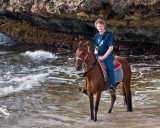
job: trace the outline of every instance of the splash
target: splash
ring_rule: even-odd
[[[6,85],[10,85],[12,86],[7,86],[0,88],[0,96],[10,94],[8,93],[18,92],[22,90],[27,90],[37,86],[41,86],[41,84],[45,81],[45,77],[49,74],[47,73],[43,73],[45,74],[32,74],[27,76],[19,77],[21,78],[17,77],[13,78],[7,82],[5,82]],[[4,82],[3,80],[1,84],[5,83]]]
[[[56,55],[49,52],[47,52],[42,50],[38,50],[33,52],[29,51],[28,51],[24,53],[22,53],[23,56],[28,57],[33,60],[38,61],[43,61],[47,59],[56,59],[59,57],[57,56]]]
[[[10,114],[7,109],[3,108],[0,108],[0,113],[1,113],[5,116],[10,116]]]

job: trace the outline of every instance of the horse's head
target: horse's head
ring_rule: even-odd
[[[88,44],[89,42],[88,40],[85,44],[81,41],[79,44],[79,46],[76,51],[76,62],[75,66],[77,71],[82,69],[82,64],[84,61],[85,63],[87,59],[89,54],[88,48]]]

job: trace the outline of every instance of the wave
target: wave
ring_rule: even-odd
[[[4,55],[8,53],[10,53],[5,51],[0,51],[0,55]]]
[[[47,83],[52,83],[60,85],[70,85],[76,83],[76,74],[71,73],[74,72],[74,68],[66,66],[55,66],[51,65],[49,66],[39,66],[35,68],[29,69],[23,69],[17,72],[6,72],[6,73],[0,80],[0,96],[8,95],[8,94],[16,92],[19,92],[23,90],[28,90],[34,88],[34,87],[43,86]]]
[[[28,51],[24,53],[22,53],[22,55],[36,61],[42,61],[48,59],[56,59],[59,57],[57,56],[56,55],[49,52],[47,52],[42,50],[38,50],[33,52],[29,51]]]
[[[45,80],[45,77],[50,73],[45,73],[41,74],[33,74],[25,76],[12,78],[11,80],[7,81],[1,81],[1,84],[5,84],[5,86],[0,88],[0,96],[2,96],[3,94],[3,96],[14,92],[18,92],[23,90],[27,90],[37,86],[42,86],[42,82],[43,84]],[[7,86],[7,85],[11,85],[12,86]]]
[[[6,116],[9,116],[10,114],[7,109],[3,108],[0,108],[0,113],[1,113]]]

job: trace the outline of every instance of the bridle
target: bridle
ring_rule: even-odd
[[[89,72],[93,70],[97,62],[97,61],[96,57],[94,63],[90,65],[88,70],[83,73],[79,73],[79,76],[84,77],[86,77],[88,73]],[[76,60],[81,60],[83,65],[84,62],[85,66],[87,66],[86,61],[86,59],[88,63],[89,59],[89,54],[93,54],[90,52],[89,53],[89,49],[86,54],[85,54],[83,58],[77,57],[76,56]]]
[[[84,64],[85,62],[89,56],[89,52],[87,52],[87,54],[83,57],[85,58],[76,57],[76,60],[81,60]]]

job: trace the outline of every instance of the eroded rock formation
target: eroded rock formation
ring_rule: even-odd
[[[45,16],[47,18],[48,14],[55,15],[60,15],[62,16],[75,18],[95,20],[97,18],[102,17],[107,20],[108,19],[116,19],[135,20],[139,20],[145,18],[155,17],[159,16],[159,10],[160,0],[0,0],[0,4],[2,9],[14,12],[20,12],[25,11],[34,13]]]
[[[94,22],[97,18],[101,18],[105,19],[108,25],[107,29],[115,35],[115,39],[119,42],[141,42],[150,43],[158,45],[160,44],[160,11],[160,0],[0,0],[0,31],[24,41],[43,44],[44,43],[51,44],[57,42],[56,38],[63,44],[73,41],[75,44],[79,35],[91,37],[95,34]],[[45,39],[40,38],[36,39],[38,37],[44,37],[41,35],[45,35]],[[64,38],[59,38],[58,35],[60,35]]]

